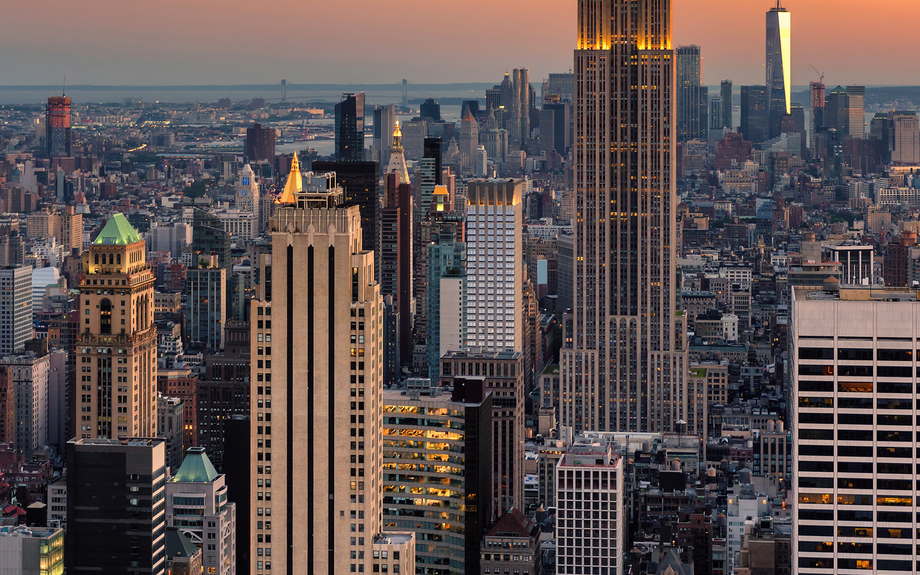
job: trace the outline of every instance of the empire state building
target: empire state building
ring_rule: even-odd
[[[694,421],[688,412],[691,401],[684,382],[687,363],[683,318],[677,312],[676,248],[675,135],[675,53],[671,42],[671,0],[578,0],[578,43],[575,52],[575,117],[574,184],[576,210],[574,248],[574,306],[566,317],[560,386],[556,401],[561,425],[579,430],[653,432],[676,430],[680,420]]]

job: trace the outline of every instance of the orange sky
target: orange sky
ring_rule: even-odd
[[[285,76],[291,83],[390,83],[408,76],[413,83],[498,81],[506,69],[529,66],[532,80],[538,83],[547,73],[571,68],[575,33],[575,0],[468,0],[458,3],[424,0],[265,0],[256,3],[249,0],[160,0],[144,3],[103,0],[43,0],[40,8],[7,10],[0,46],[0,84],[57,84],[65,73],[72,84],[199,84],[272,83]],[[824,72],[828,84],[920,84],[920,36],[915,29],[920,17],[920,0],[785,0],[793,25],[793,84],[802,86],[816,77],[809,64]],[[705,83],[714,84],[727,77],[741,83],[763,83],[764,13],[772,4],[770,0],[674,0],[674,44],[700,44],[705,58]]]

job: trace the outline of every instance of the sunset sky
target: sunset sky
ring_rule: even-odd
[[[566,71],[572,67],[575,33],[576,0],[469,0],[453,3],[425,0],[299,0],[220,0],[158,0],[150,4],[109,0],[43,0],[39,7],[21,3],[6,9],[0,47],[0,85],[57,84],[66,73],[69,84],[133,84],[137,85],[275,83],[284,76],[292,83],[395,83],[406,77],[416,83],[497,81],[508,68],[529,67],[534,83],[555,71]],[[804,85],[817,77],[810,64],[825,73],[827,84],[920,85],[920,0],[784,0],[793,17],[793,85]],[[764,83],[764,14],[773,4],[768,0],[674,0],[674,45],[698,43],[702,48],[707,85],[729,77],[737,84]]]

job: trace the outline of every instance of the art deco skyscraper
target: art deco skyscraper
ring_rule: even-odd
[[[253,490],[251,497],[251,562],[251,573],[313,573],[379,572],[380,546],[402,544],[401,557],[414,557],[412,535],[381,534],[381,449],[380,439],[383,363],[383,306],[378,284],[374,280],[374,253],[364,249],[359,206],[345,206],[342,188],[286,190],[271,222],[272,251],[263,284],[272,286],[253,302],[251,342],[253,392],[251,421]]]
[[[777,0],[777,5],[766,14],[766,82],[769,105],[769,138],[777,137],[781,132],[781,125],[783,116],[791,113],[791,15],[781,4],[781,0]]]
[[[685,416],[681,380],[687,368],[682,318],[677,317],[675,268],[676,228],[674,87],[675,75],[671,33],[671,2],[667,0],[579,0],[578,5],[578,44],[575,54],[575,87],[576,143],[574,148],[575,228],[574,312],[567,317],[560,391],[560,424],[577,430],[624,431],[669,431]]]
[[[87,439],[116,439],[123,436],[140,437],[157,437],[157,336],[154,324],[154,289],[155,277],[145,261],[145,244],[123,214],[117,212],[103,228],[91,247],[83,255],[84,278],[80,286],[81,332],[77,338],[75,363],[79,370],[79,390],[74,394],[78,407],[77,437]]]

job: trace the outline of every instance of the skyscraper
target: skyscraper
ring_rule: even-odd
[[[398,183],[403,184],[409,184],[410,182],[402,144],[402,135],[398,121],[396,121],[394,130],[392,134],[392,145],[389,150],[389,158],[387,166],[384,173],[387,174],[395,173],[398,177]]]
[[[522,299],[524,278],[520,262],[523,256],[522,236],[523,208],[522,204],[523,182],[519,180],[474,180],[468,183],[467,232],[467,288],[466,292],[467,330],[467,347],[491,352],[508,350],[523,351]]]
[[[275,129],[270,127],[263,128],[260,123],[254,123],[253,126],[247,127],[246,132],[244,155],[247,162],[257,163],[264,162],[274,165],[275,155],[275,146],[276,136]]]
[[[461,159],[461,170],[465,172],[471,171],[476,155],[479,143],[479,124],[468,109],[467,115],[462,118],[461,125],[460,139],[459,143]],[[519,145],[514,149],[519,149]]]
[[[579,0],[578,46],[575,53],[577,138],[574,150],[575,228],[574,237],[574,312],[566,318],[564,332],[571,340],[562,351],[560,424],[579,430],[626,431],[668,431],[682,418],[686,403],[679,395],[683,375],[687,370],[682,318],[676,317],[676,199],[674,175],[674,51],[671,47],[671,4],[653,0]],[[651,77],[660,78],[655,84],[639,80]],[[642,151],[631,143],[645,141]]]
[[[783,116],[790,113],[791,97],[791,14],[781,4],[781,0],[777,0],[777,5],[766,13],[766,77],[767,97],[769,104],[769,129],[767,139],[777,137],[781,132],[781,125]]]
[[[411,333],[412,329],[411,306],[413,295],[413,210],[410,184],[399,184],[398,174],[391,173],[384,176],[386,205],[382,212],[381,223],[380,258],[381,266],[380,275],[381,295],[390,296],[395,300],[395,307],[398,311],[399,365],[411,364],[412,344]]]
[[[383,308],[378,286],[374,279],[374,254],[363,248],[359,206],[344,207],[341,189],[305,190],[277,207],[272,223],[271,293],[253,301],[252,346],[265,346],[264,355],[251,354],[254,389],[251,418],[253,487],[250,503],[252,509],[263,508],[263,515],[252,514],[252,573],[318,573],[379,572],[379,552],[375,558],[371,552],[383,544],[380,502],[381,482],[380,420],[383,356],[382,328]],[[409,552],[415,541],[409,535],[401,540],[401,554]]]
[[[827,96],[825,104],[824,119],[824,127],[835,129],[839,134],[846,135],[850,133],[848,95],[846,90],[841,86],[837,86]]]
[[[713,132],[717,131],[721,134],[723,118],[722,107],[722,99],[721,95],[709,95],[709,127]]]
[[[28,265],[12,265],[0,268],[0,287],[7,296],[0,299],[0,356],[8,355],[22,351],[26,342],[33,337],[32,267]]]
[[[335,180],[344,190],[347,203],[359,205],[364,249],[371,251],[376,249],[378,212],[379,204],[378,192],[379,186],[378,167],[375,162],[353,161],[339,162],[313,161],[312,168],[315,173],[329,173],[334,172],[336,176]]]
[[[156,437],[157,433],[157,336],[154,324],[154,275],[146,263],[145,244],[123,214],[117,212],[106,224],[90,248],[83,253],[83,280],[80,286],[81,331],[76,342],[76,365],[80,367],[79,391],[74,392],[79,418],[77,433],[80,438]]]
[[[356,162],[363,161],[364,139],[365,94],[343,94],[342,100],[335,105],[335,148],[337,160],[341,162]]]
[[[389,160],[390,148],[392,145],[392,136],[395,130],[397,118],[394,104],[383,106],[379,106],[374,109],[374,129],[373,146],[374,156],[372,159],[377,162],[379,166],[384,167],[389,165]]]
[[[529,68],[519,68],[512,71],[512,97],[510,105],[511,115],[510,124],[508,128],[510,136],[510,145],[514,151],[525,148],[530,139],[530,126],[531,88],[529,77]],[[475,152],[471,157],[471,161],[475,161]],[[508,107],[503,100],[503,106]]]
[[[878,572],[915,573],[915,518],[920,509],[914,490],[919,477],[913,448],[916,437],[915,417],[917,328],[920,323],[920,303],[915,290],[895,289],[844,288],[836,282],[826,282],[822,289],[793,288],[791,293],[790,346],[792,384],[790,398],[793,439],[793,484],[797,499],[793,517],[792,540],[798,543],[792,550],[792,573],[841,573],[853,569],[872,569]]]
[[[912,111],[892,112],[891,118],[893,143],[891,157],[893,163],[912,165],[920,164],[920,126],[916,112]]]
[[[741,108],[740,131],[745,140],[749,140],[756,145],[761,143],[769,138],[769,98],[766,86],[741,86]]]
[[[166,482],[165,447],[163,439],[130,438],[126,439],[73,439],[67,443],[67,531],[65,537],[65,563],[67,572],[134,573],[165,575],[165,486]]]
[[[262,218],[260,213],[261,203],[260,185],[258,179],[248,163],[242,169],[236,188],[236,199],[235,204],[237,209],[244,212],[252,212],[255,216],[252,221],[251,237],[258,237],[262,230],[261,222]]]
[[[48,158],[67,157],[71,156],[71,98],[64,96],[59,97],[49,97],[46,109],[46,119],[45,126],[46,132],[45,153]]]
[[[731,130],[733,129],[733,121],[732,117],[733,107],[733,97],[732,90],[733,86],[731,80],[723,80],[721,83],[721,90],[722,108],[721,127]]]
[[[824,82],[810,82],[810,107],[811,119],[809,139],[809,145],[812,149],[812,154],[816,154],[815,145],[815,138],[821,128],[825,126],[825,87]]]
[[[677,73],[676,96],[677,136],[679,142],[683,142],[700,137],[700,110],[701,54],[700,47],[695,45],[677,47]]]
[[[865,139],[865,86],[846,86],[848,122],[849,130],[848,135],[852,138],[861,139]]]

